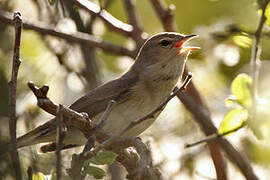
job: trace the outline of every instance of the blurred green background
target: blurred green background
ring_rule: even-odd
[[[250,75],[250,63],[252,40],[252,35],[256,30],[259,20],[257,0],[166,0],[167,5],[173,4],[176,24],[179,32],[186,34],[197,34],[201,36],[190,43],[193,45],[200,46],[202,50],[191,53],[188,64],[194,75],[193,80],[210,108],[215,125],[219,127],[220,123],[231,107],[225,107],[225,100],[230,94],[230,84],[237,74],[244,72]],[[22,35],[21,54],[22,63],[19,71],[17,101],[17,111],[18,115],[17,134],[21,135],[36,126],[47,121],[51,116],[45,113],[37,107],[35,98],[25,84],[30,80],[39,85],[48,84],[50,88],[48,95],[53,101],[68,105],[87,91],[102,83],[117,77],[128,69],[133,62],[130,58],[117,56],[101,50],[80,45],[50,36],[42,35],[37,32],[29,30],[24,30]],[[144,141],[150,141],[154,164],[159,166],[167,179],[200,179],[215,178],[215,171],[207,149],[203,144],[189,149],[184,149],[184,143],[190,143],[200,139],[204,136],[189,114],[177,99],[173,99],[168,105],[157,121],[142,136]],[[269,59],[270,55],[269,28],[265,26],[262,38],[262,49],[259,91],[259,115],[249,128],[242,129],[228,137],[235,147],[246,153],[260,179],[267,179],[270,175],[268,168],[270,161],[270,125],[269,121],[270,81],[270,68]],[[23,18],[31,22],[39,21],[69,33],[80,31],[93,34],[113,43],[122,45],[131,49],[135,46],[132,40],[109,30],[104,25],[98,18],[91,20],[88,13],[66,3],[72,18],[64,18],[59,3],[51,6],[47,1],[36,0],[0,0],[0,10],[11,12],[17,10],[22,13]],[[0,139],[2,143],[8,141],[8,88],[7,84],[10,78],[14,33],[13,27],[0,22]],[[38,154],[39,145],[19,150],[25,176],[27,167],[31,165],[35,172],[50,173],[55,167],[55,154]],[[149,35],[164,31],[148,0],[137,0],[136,5],[144,29]],[[106,9],[114,16],[122,21],[127,22],[125,9],[121,0],[112,0]],[[8,157],[0,157],[0,179],[12,179],[14,174]],[[236,167],[229,164],[229,179],[244,179]],[[81,151],[80,147],[74,150],[64,151],[64,166],[69,167],[72,153]],[[75,14],[80,15],[83,26],[81,26]],[[105,178],[110,179],[110,174]]]

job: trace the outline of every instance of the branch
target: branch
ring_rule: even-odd
[[[264,0],[264,1],[261,8],[262,8],[262,12],[260,20],[260,22],[254,36],[254,41],[252,49],[250,66],[251,64],[252,77],[253,81],[251,89],[252,93],[252,110],[251,108],[252,114],[253,122],[256,122],[257,107],[258,87],[259,80],[260,62],[260,58],[261,52],[260,41],[263,27],[266,20],[265,14],[266,8],[269,2],[269,0]]]
[[[144,31],[142,26],[139,20],[137,11],[135,5],[135,1],[133,0],[123,0],[126,10],[128,17],[129,22],[133,27],[133,29],[131,33],[132,37],[135,41],[137,44],[137,49],[139,49],[145,40],[145,38],[143,36]]]
[[[88,139],[89,144],[95,140],[90,138],[96,138],[93,136],[96,136],[98,142],[102,143],[104,141],[109,138],[109,136],[99,131],[100,127],[104,125],[109,114],[112,109],[115,102],[114,101],[110,101],[103,115],[99,121],[97,125],[92,122],[85,113],[79,113],[71,109],[61,105],[62,107],[62,113],[65,118],[63,119],[65,124],[69,124],[80,130]],[[45,86],[38,88],[31,82],[29,82],[28,85],[36,97],[38,102],[38,106],[47,112],[53,115],[57,115],[57,109],[61,106],[53,102],[47,97],[47,93],[50,87]],[[138,167],[137,162],[138,161],[134,161],[134,154],[123,154],[123,149],[114,149],[115,153],[120,153],[118,160],[127,170],[130,175],[134,174],[134,173]],[[85,152],[85,149],[84,152],[80,154],[78,158],[72,166],[70,170],[69,169],[69,174],[73,177],[78,177],[84,162],[96,154],[90,152]],[[123,144],[124,145],[129,145],[124,148],[137,145],[130,143],[130,139],[126,139],[127,142],[123,141],[115,143],[120,143],[116,145],[110,144],[114,147],[123,148]],[[147,172],[146,174],[148,178],[152,174],[160,174],[156,168],[152,167],[147,164]],[[91,149],[92,145],[85,148]],[[88,156],[84,155],[87,153]],[[113,148],[110,146],[111,150]]]
[[[150,0],[151,3],[157,15],[161,21],[161,22],[163,26],[166,31],[170,31],[172,32],[176,31],[176,27],[174,21],[174,17],[172,12],[174,9],[174,5],[171,5],[167,8],[165,8],[165,4],[164,1],[160,0]]]
[[[132,35],[133,28],[132,26],[121,21],[112,16],[112,15],[105,10],[100,8],[98,5],[87,0],[73,0],[74,4],[84,9],[91,14],[97,16],[102,19],[105,24],[113,31],[118,32],[124,35],[124,36],[128,36],[131,37]]]
[[[223,137],[229,134],[237,131],[242,128],[247,124],[244,123],[240,126],[235,128],[219,134],[217,133],[218,134],[214,134],[210,135],[203,139],[195,142],[194,143],[186,144],[185,147],[186,148],[192,147],[198,145],[202,143],[207,143],[218,139],[219,138]]]
[[[91,131],[95,126],[95,124],[91,121],[86,113],[79,113],[67,107],[63,106],[62,108],[62,112],[64,117],[64,123],[66,124],[70,124],[80,130],[86,137],[90,137],[92,134],[91,135]],[[28,82],[28,86],[32,91],[36,97],[38,102],[37,105],[42,109],[51,114],[55,116],[57,115],[57,110],[59,107],[59,105],[53,102],[47,97],[47,93],[49,89],[49,87],[45,85],[41,88],[37,88],[33,83],[34,82]]]
[[[56,143],[57,141],[56,148],[56,180],[60,180],[62,176],[61,165],[62,167],[61,163],[62,159],[61,154],[61,148],[63,144],[63,135],[62,131],[63,125],[63,113],[62,115],[63,106],[61,105],[59,105],[57,111],[56,122],[57,128],[57,132]]]
[[[36,23],[31,23],[26,21],[23,23],[24,29],[29,29],[34,30],[42,34],[46,35],[50,35],[64,39],[68,41],[84,44],[88,45],[92,47],[96,47],[108,52],[120,55],[128,56],[134,58],[136,57],[136,52],[127,49],[121,46],[119,46],[103,40],[99,38],[89,35],[85,33],[78,32],[75,34],[71,34],[63,33],[59,31],[52,28],[48,27],[48,25],[45,25],[40,22]],[[12,19],[10,13],[0,11],[0,20],[4,23],[12,25],[13,24]]]
[[[127,140],[129,143],[128,138],[127,138],[118,145],[116,145],[116,140],[125,133],[129,130],[133,128],[135,126],[152,117],[158,112],[163,109],[166,104],[174,97],[175,97],[178,92],[184,90],[190,81],[192,77],[191,72],[187,77],[183,84],[180,88],[176,90],[164,101],[158,106],[153,110],[141,118],[137,120],[133,121],[124,129],[120,132],[113,135],[103,142],[95,147],[92,151],[83,153],[77,158],[73,164],[71,169],[69,171],[71,175],[78,174],[83,166],[83,162],[95,156],[100,150],[105,149],[111,147],[117,147],[117,150],[119,150],[121,144],[125,146],[124,148],[128,147],[130,146],[126,146]],[[136,177],[139,176],[140,178],[142,171],[141,167],[138,169],[140,170],[136,173]],[[144,165],[145,168],[145,164],[149,164],[144,162],[148,159],[146,159],[139,162]],[[106,117],[105,115],[107,111],[106,110],[103,116]],[[129,172],[131,170],[127,169],[128,173]],[[141,159],[143,158],[142,156]]]
[[[11,79],[9,83],[9,114],[10,118],[9,125],[9,134],[10,134],[12,150],[10,152],[11,157],[13,165],[16,175],[16,179],[20,180],[21,179],[22,179],[21,167],[18,152],[16,146],[17,148],[16,135],[16,124],[17,120],[16,113],[16,97],[17,79],[19,68],[21,62],[20,57],[20,50],[21,36],[22,22],[22,18],[20,12],[14,12],[13,23],[14,23],[15,31],[15,39],[13,57],[12,68],[12,72]]]

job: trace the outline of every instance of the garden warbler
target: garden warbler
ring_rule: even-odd
[[[190,50],[199,49],[196,47],[190,47],[184,46],[185,42],[197,36],[195,35],[184,35],[172,32],[165,32],[156,34],[147,40],[142,46],[132,67],[124,74],[119,78],[111,81],[92,90],[72,104],[70,108],[78,112],[86,112],[93,121],[97,122],[104,112],[110,100],[115,100],[116,102],[102,130],[104,132],[109,135],[119,132],[129,125],[130,122],[142,117],[146,114],[151,111],[167,98],[170,94],[180,78],[186,60]],[[56,120],[55,118],[36,128],[17,139],[17,148],[45,142],[56,142]],[[67,128],[63,141],[63,149],[65,148],[83,145],[88,141],[83,134],[78,130],[74,128]],[[149,127],[154,121],[161,111],[150,118],[137,125],[125,133],[124,136],[137,136]],[[55,146],[45,146],[40,150],[46,152],[55,150]],[[0,150],[2,154],[10,150],[10,143]]]

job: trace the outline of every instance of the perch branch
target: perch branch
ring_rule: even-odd
[[[186,87],[190,81],[192,77],[191,72],[186,78],[181,87],[175,91],[169,96],[167,97],[165,101],[164,101],[158,106],[155,109],[148,113],[144,116],[143,117],[133,121],[125,128],[121,131],[120,132],[113,135],[108,139],[101,144],[96,147],[95,147],[93,151],[91,151],[91,154],[95,154],[106,147],[113,143],[114,141],[125,133],[129,130],[133,128],[137,125],[150,118],[154,116],[157,112],[161,111],[164,107],[172,98],[176,96],[179,91],[183,91]]]
[[[105,112],[103,116],[99,121],[98,125],[94,124],[88,117],[88,116],[83,113],[79,113],[69,108],[62,106],[62,112],[64,117],[64,123],[69,123],[73,126],[80,130],[88,139],[96,135],[97,137],[97,141],[101,143],[105,140],[109,138],[109,136],[103,133],[98,131],[98,127],[95,131],[95,127],[101,126],[105,123],[108,116],[115,102],[111,101],[108,105]],[[29,82],[28,85],[36,97],[38,102],[38,106],[47,112],[53,115],[57,115],[57,110],[59,105],[53,102],[47,97],[47,93],[50,87],[45,86],[38,88],[31,82]],[[123,149],[118,149],[114,152],[120,153],[118,160],[127,170],[130,175],[136,172],[137,164],[134,160],[134,154],[127,154],[129,155],[123,153]],[[86,157],[84,151],[79,157],[72,166],[72,168],[68,171],[75,176],[72,177],[78,177],[78,173],[79,173],[82,167],[85,160],[87,160],[95,155],[90,151]],[[147,171],[147,177],[151,177],[151,174],[160,174],[157,168],[151,167],[147,165],[148,170]],[[133,144],[128,144],[130,148],[130,146],[136,146]],[[70,122],[66,122],[65,119],[69,119]],[[125,144],[122,140],[122,145]],[[123,147],[118,145],[117,147]]]
[[[93,122],[91,121],[86,113],[79,113],[67,107],[63,106],[62,109],[63,116],[67,118],[64,118],[64,123],[68,124],[70,123],[75,127],[79,129],[86,137],[88,137],[92,135],[90,132],[95,126]],[[37,105],[42,109],[51,114],[55,116],[57,115],[57,110],[59,106],[59,105],[53,102],[47,97],[47,93],[49,89],[49,87],[45,85],[41,88],[37,88],[33,83],[34,82],[28,82],[28,86],[32,91],[36,97],[38,102]],[[67,119],[72,122],[66,122],[65,119]]]
[[[174,97],[175,97],[178,91],[180,91],[184,90],[187,85],[190,81],[193,75],[189,74],[181,87],[175,91],[169,96],[168,96],[166,100],[164,101],[152,111],[147,114],[143,117],[130,123],[127,127],[120,132],[113,135],[103,142],[95,147],[92,151],[88,152],[82,153],[73,165],[74,165],[69,172],[73,175],[75,170],[76,174],[75,172],[76,175],[78,171],[79,173],[81,169],[85,160],[90,159],[97,154],[100,150],[105,149],[112,145],[112,143],[117,143],[116,140],[117,139],[129,130],[133,128],[135,126],[152,117],[158,112],[163,109],[166,104]],[[140,174],[136,174],[139,176],[140,176]],[[123,144],[122,140],[121,143],[122,144]],[[119,144],[118,146],[115,147],[119,147]],[[141,163],[145,164],[142,162],[141,162]]]
[[[11,157],[13,166],[15,171],[16,177],[18,180],[22,179],[21,167],[18,152],[16,146],[17,148],[16,135],[16,125],[17,121],[16,112],[16,96],[17,80],[19,68],[21,62],[20,57],[20,48],[21,38],[22,22],[22,18],[20,12],[14,12],[13,23],[14,23],[15,31],[15,37],[14,48],[12,66],[12,70],[11,79],[9,83],[9,114],[10,118],[9,123],[9,132],[11,140],[12,149],[10,152]]]
[[[64,39],[71,42],[74,42],[88,45],[92,47],[96,47],[108,52],[120,55],[128,56],[134,58],[136,57],[136,52],[134,51],[129,50],[121,46],[116,45],[93,36],[85,33],[78,32],[75,34],[70,34],[64,33],[49,27],[48,25],[44,25],[44,24],[40,22],[32,23],[25,21],[23,24],[24,29],[30,29],[45,35],[50,35]],[[13,24],[12,19],[10,13],[0,11],[0,21],[4,23],[12,25]]]

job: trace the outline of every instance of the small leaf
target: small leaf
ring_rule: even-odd
[[[224,133],[237,128],[241,126],[248,118],[248,111],[246,109],[242,108],[237,108],[239,109],[234,109],[227,113],[227,114],[224,118],[221,124],[219,129],[219,133]]]
[[[265,15],[266,19],[265,24],[268,26],[270,26],[270,4],[268,4],[265,10]],[[262,0],[257,0],[259,7],[258,13],[261,15],[262,15],[262,7],[263,3]]]
[[[233,40],[235,44],[243,48],[248,48],[250,47],[252,43],[252,39],[250,37],[243,35],[236,35],[232,37]]]
[[[231,85],[231,90],[233,94],[234,95],[235,95],[237,102],[244,107],[249,108],[251,107],[252,103],[251,93],[249,87],[247,86],[252,84],[252,79],[247,74],[243,73],[241,74],[239,74],[233,81]]]
[[[96,178],[97,179],[101,179],[106,175],[104,170],[100,168],[93,166],[86,166],[85,168],[85,172],[90,175]]]
[[[117,154],[110,151],[103,151],[99,153],[88,161],[88,162],[98,165],[112,164],[116,158],[117,156]]]
[[[50,5],[54,5],[55,4],[57,0],[48,0],[48,1]]]
[[[270,5],[268,4],[265,11],[266,22],[265,22],[267,26],[270,26]]]
[[[43,173],[39,172],[34,174],[33,173],[32,178],[34,180],[45,180],[45,175]]]

